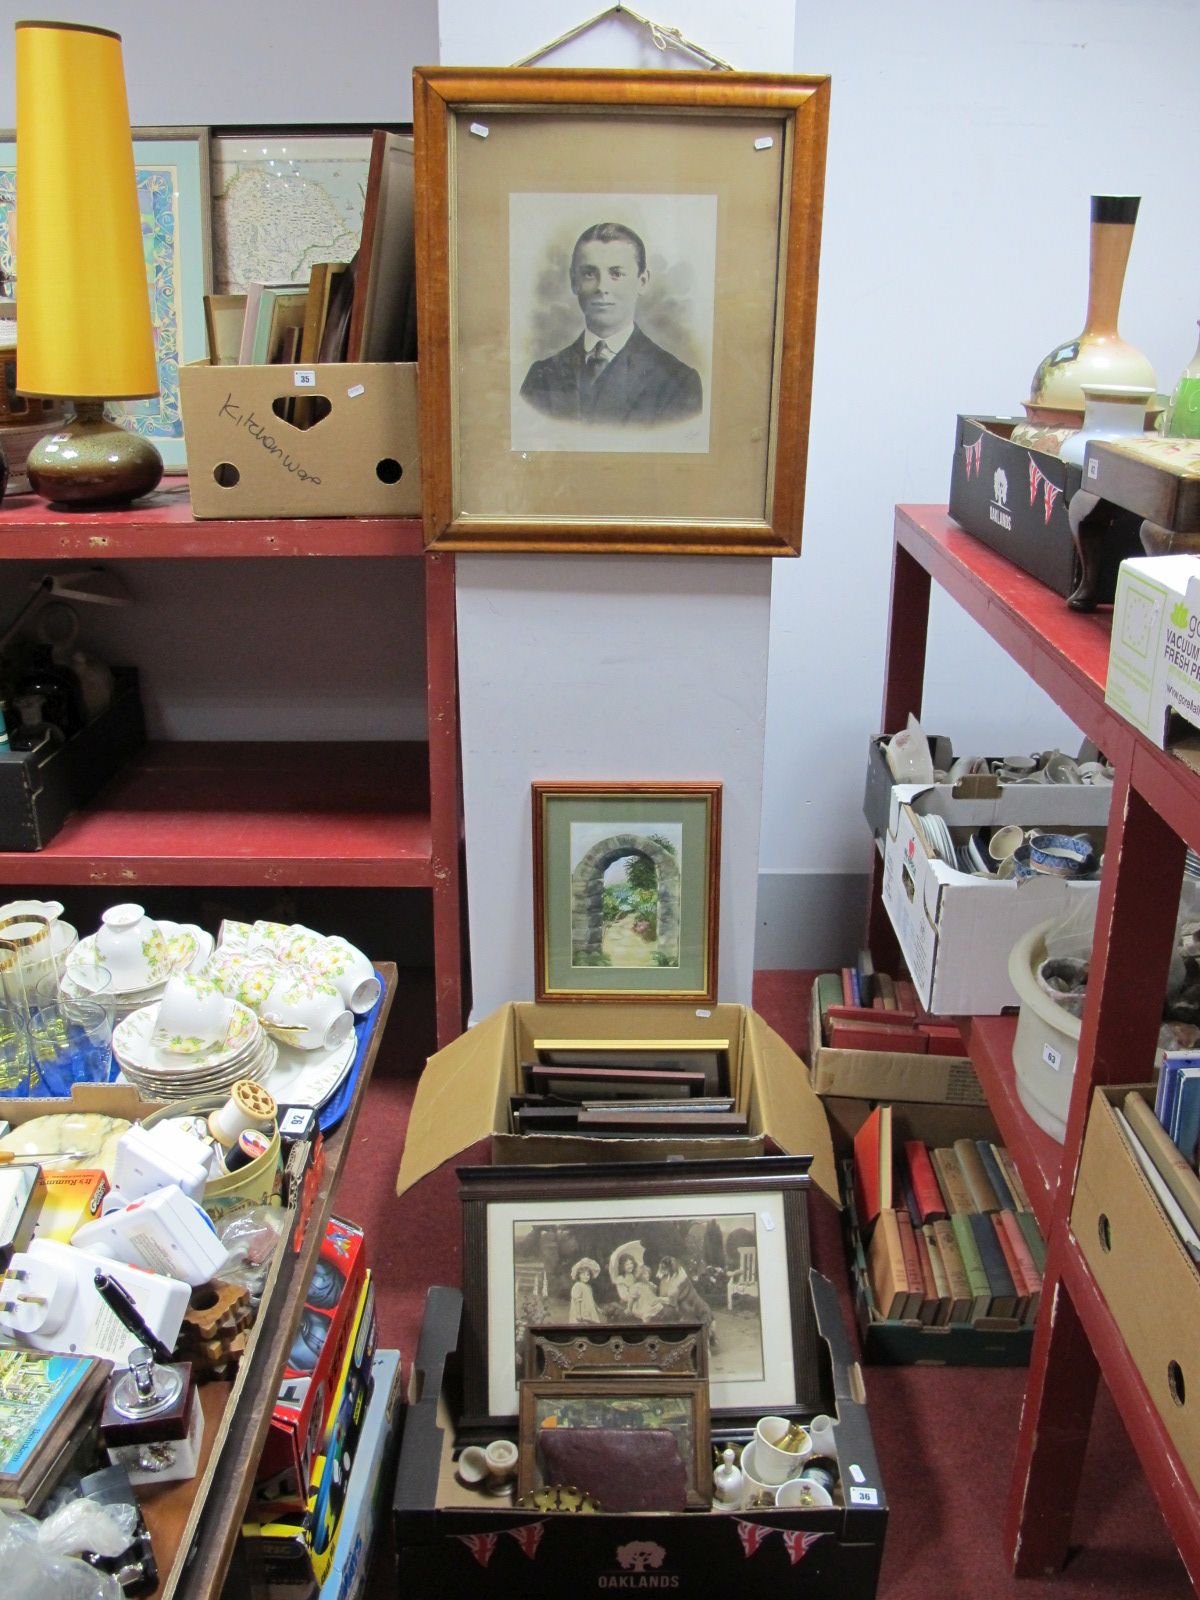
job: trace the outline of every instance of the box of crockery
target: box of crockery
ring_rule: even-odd
[[[1070,595],[1079,583],[1080,569],[1068,521],[1068,504],[1082,483],[1081,469],[1046,451],[1011,442],[1010,434],[1022,419],[958,415],[948,512],[965,530],[1064,597]],[[1115,593],[1117,568],[1124,557],[1142,553],[1139,516],[1113,507],[1110,532],[1100,547],[1100,573],[1096,598],[1101,603],[1111,603]]]
[[[792,1600],[872,1600],[877,1593],[888,1509],[868,1423],[861,1371],[853,1358],[832,1284],[812,1271],[807,1286],[817,1330],[822,1404],[834,1424],[832,1505],[807,1507],[572,1515],[516,1507],[510,1494],[495,1497],[463,1486],[455,1474],[456,1440],[452,1384],[445,1369],[461,1345],[463,1297],[456,1289],[430,1289],[412,1379],[394,1498],[397,1592],[409,1595],[453,1594],[457,1600],[506,1600],[636,1590],[670,1591],[693,1600]]]

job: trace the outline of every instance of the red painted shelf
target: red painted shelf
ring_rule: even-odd
[[[978,1016],[961,1019],[966,1023],[969,1052],[1003,1140],[1015,1162],[1041,1230],[1048,1234],[1064,1148],[1041,1129],[1028,1114],[1018,1096],[1012,1050],[1016,1027],[1015,1016]]]
[[[150,743],[38,853],[0,852],[0,883],[16,885],[270,885],[383,888],[432,887],[433,864],[427,745],[412,743],[177,743]]]
[[[123,511],[73,511],[51,506],[34,496],[9,497],[0,504],[0,559],[87,559],[222,558],[321,556],[332,557],[421,557],[424,553],[421,521],[416,518],[291,518],[223,521],[193,519],[185,480],[165,480],[166,486]]]

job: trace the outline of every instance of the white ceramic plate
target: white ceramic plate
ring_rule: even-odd
[[[358,1044],[357,1034],[352,1033],[343,1043],[331,1050],[304,1051],[284,1045],[277,1045],[278,1061],[273,1071],[262,1082],[279,1104],[309,1106],[317,1109],[330,1099],[343,1081],[355,1058]]]
[[[170,967],[168,976],[199,971],[207,962],[214,948],[214,938],[198,926],[187,924],[182,925],[161,918],[158,924],[167,941]],[[92,934],[80,940],[72,949],[66,963],[66,976],[76,983],[80,991],[87,992],[86,967],[104,965],[96,944],[96,935]],[[142,1000],[145,1004],[161,995],[166,979],[161,983],[143,988],[121,989],[115,988],[110,992],[124,1001]]]
[[[255,1045],[261,1031],[257,1016],[247,1007],[234,1000],[235,1009],[226,1037],[198,1054],[182,1058],[156,1048],[150,1041],[158,1022],[159,1001],[145,1006],[123,1018],[113,1031],[113,1049],[123,1066],[132,1065],[136,1070],[168,1076],[179,1075],[180,1068],[189,1073],[199,1073],[211,1068],[222,1067],[246,1056]]]

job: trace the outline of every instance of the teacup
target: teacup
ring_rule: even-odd
[[[1018,783],[1031,781],[1037,769],[1037,763],[1034,757],[1015,755],[1001,757],[997,770],[1002,783]]]
[[[308,966],[312,954],[325,942],[323,936],[315,931],[298,924],[288,926],[286,936],[281,937],[275,947],[281,960],[299,966]]]
[[[103,964],[112,973],[115,989],[119,992],[151,987],[166,980],[169,974],[169,959],[166,939],[162,931],[140,905],[123,903],[106,909],[101,915],[101,925],[95,936],[95,946]]]
[[[344,939],[334,937],[321,940],[304,961],[308,969],[333,983],[350,1009],[360,1016],[369,1012],[380,996],[382,986],[366,956]]]
[[[1014,855],[1025,844],[1025,830],[1017,825],[1007,825],[994,830],[988,843],[988,853],[995,862],[1004,862]]]
[[[760,1471],[757,1460],[757,1438],[750,1440],[742,1451],[740,1466],[744,1482],[742,1504],[743,1509],[760,1509],[774,1505],[779,1482],[768,1482],[759,1475]]]
[[[780,1416],[767,1416],[760,1419],[756,1426],[754,1459],[758,1468],[758,1474],[763,1482],[777,1485],[798,1474],[805,1458],[813,1452],[812,1440],[807,1430]]]
[[[225,996],[239,1001],[257,1012],[277,982],[285,975],[281,964],[267,957],[229,949],[219,950],[210,958],[202,974],[215,983]]]
[[[166,983],[150,1042],[156,1047],[178,1054],[195,1055],[226,1037],[234,1013],[234,1004],[211,980],[190,975],[172,977]]]
[[[812,1509],[832,1507],[833,1503],[831,1495],[821,1482],[801,1476],[784,1482],[777,1488],[774,1504],[781,1509]]]
[[[1083,781],[1080,767],[1074,759],[1055,749],[1047,756],[1042,769],[1042,775],[1045,782],[1052,784],[1078,784]]]
[[[332,983],[304,974],[290,972],[278,980],[259,1010],[260,1020],[283,1042],[305,1050],[323,1048],[334,1049],[345,1041],[353,1029],[354,1017],[345,1007],[342,997]]]

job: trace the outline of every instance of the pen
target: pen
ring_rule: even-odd
[[[128,1292],[118,1281],[100,1270],[94,1272],[94,1286],[104,1302],[127,1330],[149,1349],[155,1360],[161,1363],[171,1363],[173,1359],[172,1353],[148,1326]]]

